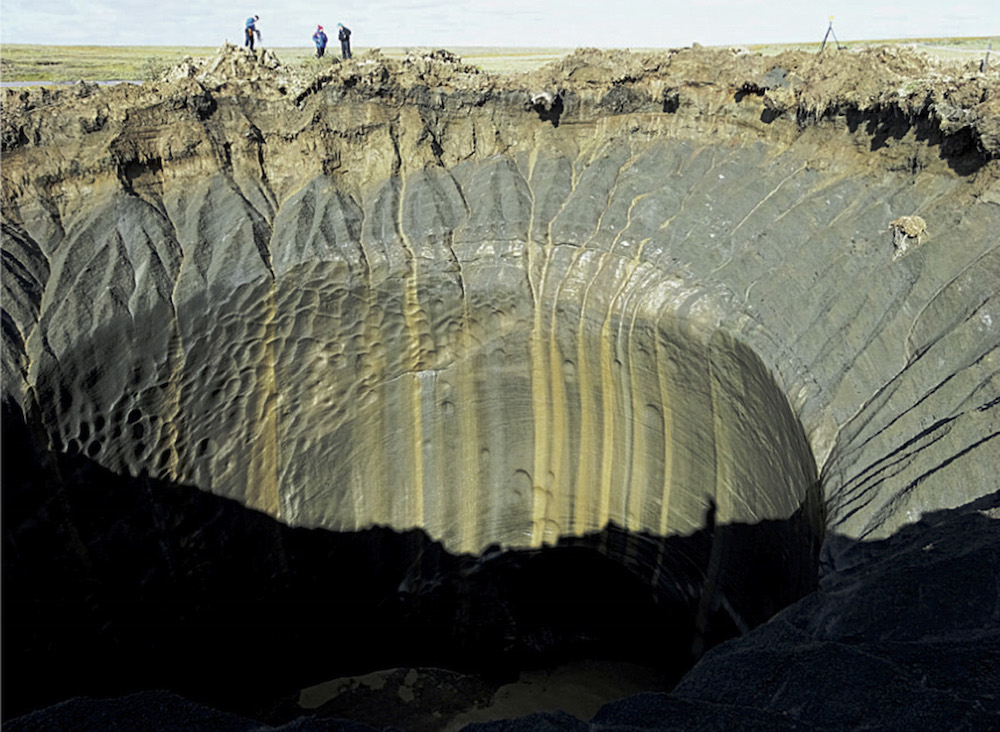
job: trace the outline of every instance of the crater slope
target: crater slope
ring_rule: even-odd
[[[275,56],[224,46],[213,59],[187,60],[156,85],[6,91],[3,103],[3,399],[37,455],[48,486],[71,484],[62,456],[123,476],[196,488],[262,512],[288,526],[346,532],[419,529],[452,554],[483,558],[497,551],[532,550],[613,528],[663,541],[710,532],[693,584],[684,579],[682,551],[645,552],[605,539],[596,548],[652,589],[684,596],[698,657],[704,649],[707,617],[721,616],[741,634],[816,587],[819,559],[829,578],[855,567],[858,542],[884,541],[925,514],[970,504],[997,489],[1000,166],[1000,74],[938,65],[907,49],[759,57],[735,50],[687,49],[659,54],[581,51],[528,75],[488,76],[444,51],[389,60],[376,53],[309,75],[283,67]],[[5,523],[5,569],[33,560],[14,545],[34,525]],[[734,528],[779,525],[762,550],[759,534]]]

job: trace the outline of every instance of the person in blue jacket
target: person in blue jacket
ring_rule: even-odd
[[[322,25],[318,25],[315,33],[313,34],[312,39],[316,46],[316,52],[317,58],[322,58],[324,54],[328,39],[325,33]]]
[[[252,52],[254,49],[254,36],[256,35],[258,42],[260,39],[260,31],[256,28],[256,23],[259,19],[259,15],[255,15],[248,18],[245,25],[245,46],[249,48]]]
[[[338,38],[341,44],[342,56],[343,59],[348,59],[352,58],[350,44],[350,39],[351,31],[341,23],[338,23]]]

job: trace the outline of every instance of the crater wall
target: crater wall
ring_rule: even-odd
[[[994,436],[998,190],[988,150],[895,121],[893,145],[837,114],[810,126],[766,114],[780,94],[749,82],[760,69],[741,68],[744,79],[669,90],[662,72],[615,84],[616,59],[579,56],[565,81],[590,73],[566,98],[562,123],[529,106],[528,93],[487,87],[461,66],[428,60],[413,86],[395,86],[383,60],[353,85],[310,87],[295,99],[246,84],[233,92],[185,77],[162,89],[78,90],[50,122],[25,92],[19,139],[5,155],[5,394],[35,411],[56,448],[84,452],[109,468],[189,483],[259,508],[290,523],[354,529],[374,523],[428,529],[454,549],[477,552],[491,543],[528,546],[616,523],[661,534],[694,530],[712,499],[724,521],[751,521],[794,514],[821,469],[830,528],[854,536],[883,535],[916,515],[973,498],[995,466],[982,449]],[[888,223],[910,213],[927,221],[927,232],[911,250],[899,249]],[[476,79],[457,92],[421,84],[433,70]]]
[[[41,450],[87,458],[115,473],[192,486],[267,513],[287,524],[341,531],[420,528],[452,552],[478,554],[491,546],[531,549],[613,526],[658,537],[689,536],[707,527],[794,521],[798,543],[774,551],[808,553],[824,535],[870,540],[888,536],[924,513],[962,505],[995,489],[997,457],[1000,200],[996,127],[997,73],[954,72],[947,80],[917,56],[884,51],[828,59],[792,55],[769,60],[732,51],[686,50],[656,57],[584,51],[528,77],[488,78],[444,53],[394,63],[376,55],[303,80],[269,57],[223,48],[213,61],[187,62],[156,86],[7,93],[4,99],[3,230],[3,399],[20,407]],[[740,573],[739,546],[728,555],[725,574]],[[842,544],[827,541],[825,559],[835,568]],[[892,222],[919,216],[913,237]]]
[[[261,242],[239,224],[216,240],[195,239],[191,257],[171,235],[170,220],[136,197],[114,194],[69,235],[54,277],[70,291],[42,315],[29,375],[41,415],[59,449],[84,453],[113,470],[194,485],[263,510],[291,524],[352,531],[374,524],[425,528],[453,550],[479,552],[491,543],[528,547],[616,524],[663,535],[700,528],[709,500],[718,503],[720,520],[750,522],[793,515],[817,480],[812,456],[799,425],[767,368],[750,348],[718,326],[724,295],[663,276],[655,258],[671,248],[640,231],[590,248],[573,243],[543,246],[526,237],[532,222],[531,185],[512,163],[500,160],[449,173],[419,173],[377,188],[370,200],[357,205],[327,177],[312,180],[261,226]],[[249,213],[218,178],[174,217],[204,220],[212,211]],[[511,215],[466,232],[519,191]],[[593,200],[594,193],[566,182],[565,196]],[[551,159],[536,164],[569,169],[569,160]],[[226,239],[243,239],[242,251],[230,251]],[[521,230],[522,239],[497,230],[500,225]],[[130,255],[121,241],[142,242]],[[161,289],[144,284],[160,275]]]

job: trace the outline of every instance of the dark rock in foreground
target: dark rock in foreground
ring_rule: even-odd
[[[828,575],[821,589],[790,607],[752,633],[711,650],[670,694],[646,693],[609,703],[589,723],[564,714],[539,714],[507,721],[475,723],[465,729],[483,732],[606,730],[719,730],[746,729],[809,730],[886,729],[982,730],[1000,727],[1000,620],[997,609],[997,582],[1000,570],[1000,492],[961,508],[932,513],[888,539],[868,544],[848,542],[844,548],[859,564]],[[278,728],[224,714],[162,692],[149,692],[112,700],[74,700],[9,722],[6,729],[27,731],[59,729],[98,730],[112,728],[171,730],[198,727],[225,730],[362,730],[382,727],[306,715]]]

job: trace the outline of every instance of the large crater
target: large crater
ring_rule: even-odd
[[[108,694],[163,685],[215,704],[257,713],[245,695],[282,694],[331,676],[395,665],[443,665],[488,673],[567,655],[640,659],[678,675],[720,639],[747,632],[816,587],[820,543],[827,573],[836,570],[848,542],[883,539],[928,511],[955,507],[989,493],[995,471],[1000,200],[991,113],[973,105],[996,94],[996,75],[959,77],[948,97],[916,56],[867,54],[855,65],[882,63],[883,97],[812,81],[805,56],[768,60],[727,51],[680,52],[657,58],[583,52],[527,78],[487,79],[445,54],[395,63],[376,56],[306,81],[286,78],[273,59],[224,48],[215,60],[184,65],[159,87],[11,93],[4,99],[4,390],[5,622],[22,640],[4,652],[26,675],[10,687],[22,711],[81,692]],[[890,103],[888,85],[905,72],[944,99],[916,109],[917,90]],[[98,653],[147,669],[89,678],[77,659]],[[971,100],[964,126],[948,125],[963,93]],[[219,673],[243,691],[205,691]],[[248,673],[249,647],[274,666]],[[205,669],[190,675],[186,654],[205,655]],[[249,80],[216,76],[227,63]],[[896,220],[919,215],[919,235]],[[53,663],[64,669],[38,690]]]

